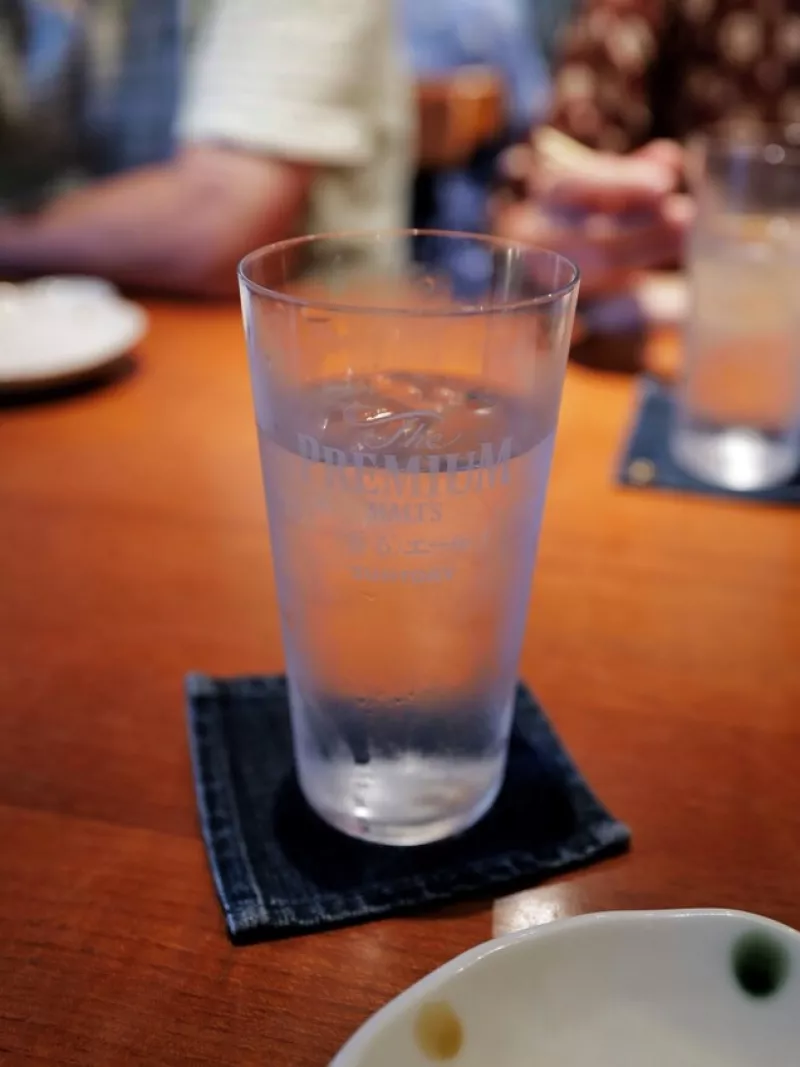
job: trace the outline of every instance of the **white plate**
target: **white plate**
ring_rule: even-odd
[[[436,971],[396,999],[365,1024],[334,1060],[332,1067],[523,1067],[789,1067],[800,1063],[800,934],[769,920],[730,910],[605,913],[559,921],[481,945]]]
[[[636,297],[647,322],[654,325],[682,325],[688,315],[689,305],[689,293],[686,275],[679,272],[651,272],[644,275],[636,285]]]
[[[85,277],[61,278],[53,277],[17,285],[0,284],[0,388],[18,390],[60,384],[100,370],[131,350],[142,339],[147,329],[147,315],[140,306],[122,298],[113,286],[99,279]]]
[[[670,326],[679,327],[686,321],[689,309],[689,291],[685,275],[675,272],[653,272],[642,274],[628,292],[593,300],[588,306],[579,308],[578,316],[582,319],[588,333],[607,334],[623,333],[648,327]]]

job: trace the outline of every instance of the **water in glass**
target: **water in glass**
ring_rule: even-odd
[[[515,676],[556,423],[557,395],[546,410],[478,381],[449,375],[390,371],[321,381],[289,390],[272,407],[271,424],[258,426],[293,711],[293,724],[301,785],[312,806],[331,823],[358,837],[398,844],[416,844],[442,837],[475,820],[495,799],[504,771]]]

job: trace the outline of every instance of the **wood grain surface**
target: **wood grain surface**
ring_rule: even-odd
[[[178,1065],[323,1067],[354,1028],[385,1001],[447,958],[497,933],[595,909],[715,905],[751,909],[800,927],[800,511],[617,489],[610,475],[631,406],[632,378],[574,363],[569,372],[522,668],[598,792],[635,831],[631,854],[507,899],[246,948],[228,944],[197,831],[184,722],[182,679],[185,671],[272,671],[282,666],[278,626],[238,308],[153,303],[152,328],[130,373],[101,388],[0,409],[0,1063],[12,1065]],[[672,352],[675,343],[662,336],[656,353]]]

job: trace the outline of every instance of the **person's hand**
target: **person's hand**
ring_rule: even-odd
[[[683,171],[683,151],[673,142],[657,141],[630,155],[622,157],[580,148],[572,160],[564,157],[554,159],[541,152],[529,151],[526,159],[508,157],[505,165],[523,173],[525,197],[517,203],[498,202],[494,214],[494,230],[503,237],[531,242],[560,252],[579,266],[582,275],[581,290],[583,296],[601,296],[626,290],[636,272],[680,262],[684,238],[694,208],[690,199],[678,193]]]

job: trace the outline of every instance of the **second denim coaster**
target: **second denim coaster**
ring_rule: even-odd
[[[791,482],[768,489],[749,491],[730,490],[703,482],[684,471],[671,456],[669,438],[673,406],[672,393],[669,387],[653,378],[645,377],[640,380],[632,426],[618,465],[617,478],[620,483],[640,489],[661,489],[755,501],[788,504],[800,504],[800,470]]]
[[[187,680],[189,732],[200,821],[210,865],[230,937],[239,943],[305,932],[533,884],[551,876],[626,849],[630,832],[599,803],[570,759],[538,704],[524,686],[518,687],[514,727],[505,782],[494,808],[473,828],[450,840],[414,848],[387,847],[355,841],[326,826],[310,809],[301,795],[294,772],[286,683],[282,677],[211,678],[192,674]]]

